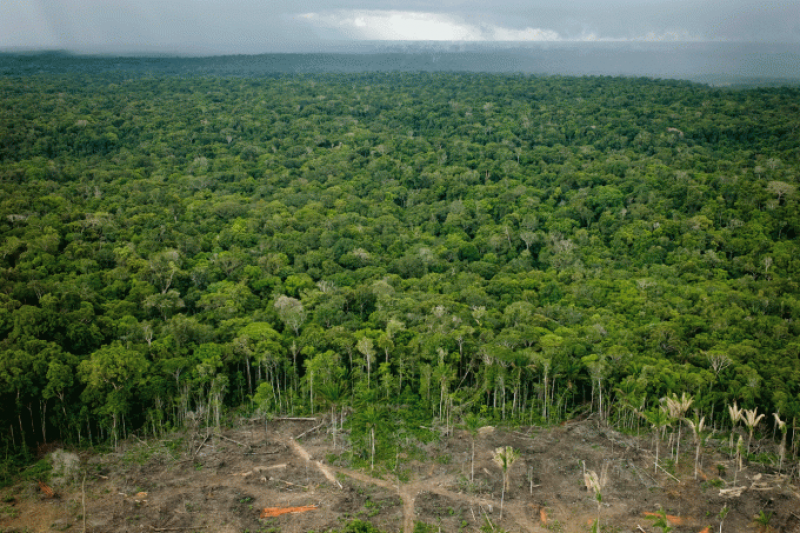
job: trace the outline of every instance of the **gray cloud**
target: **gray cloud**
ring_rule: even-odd
[[[87,0],[0,0],[0,48],[61,48],[85,52],[128,52],[151,51],[186,53],[251,53],[316,49],[329,40],[447,38],[458,40],[708,40],[800,43],[800,1],[768,2],[761,0],[578,0],[555,2],[551,0],[496,0],[490,5],[484,0],[444,0],[440,2],[385,0],[310,0],[302,3],[283,0]]]

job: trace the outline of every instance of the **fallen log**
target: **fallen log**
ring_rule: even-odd
[[[41,491],[47,498],[52,498],[56,497],[54,492],[50,487],[40,480],[38,480],[38,484]]]
[[[322,423],[304,432],[296,437],[295,436],[295,440],[298,440],[306,435],[315,431],[324,425],[324,423]]]
[[[242,447],[248,447],[248,446],[237,441],[233,439],[220,435],[219,437],[225,440],[227,440],[236,444]]]
[[[263,519],[265,518],[276,517],[285,514],[292,514],[301,513],[317,509],[319,507],[315,505],[308,506],[284,507],[272,507],[264,508],[259,517]]]
[[[193,456],[196,456],[205,444],[209,439],[211,435],[209,434],[208,434],[194,453]]]

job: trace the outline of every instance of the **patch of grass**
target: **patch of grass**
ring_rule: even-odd
[[[177,438],[163,441],[163,445],[173,458],[177,458],[179,456],[184,445],[184,439],[181,437]]]
[[[326,533],[386,533],[386,532],[377,528],[369,522],[358,520],[353,520],[344,526],[344,528],[340,530],[330,530]]]
[[[397,478],[403,483],[407,483],[411,480],[412,470],[409,468],[402,468],[398,470],[397,469],[396,474]]]
[[[485,517],[485,524],[479,529],[484,533],[508,533],[507,531],[494,524],[492,524],[488,517]]]
[[[778,464],[779,460],[778,455],[771,453],[760,453],[756,455],[750,453],[749,457],[750,461],[760,464],[770,466],[774,466]]]
[[[701,483],[701,489],[704,493],[708,488],[721,488],[725,483],[720,479],[712,479]]]
[[[488,482],[486,480],[476,477],[473,483],[465,476],[461,476],[457,481],[458,486],[460,491],[471,494],[477,494],[489,492]]]
[[[367,509],[367,517],[372,518],[380,514],[383,509],[389,507],[398,506],[402,505],[402,501],[390,499],[374,501],[368,497],[363,506]]]
[[[438,533],[438,528],[434,525],[419,521],[415,521],[413,533]]]
[[[380,514],[381,508],[378,504],[369,499],[367,499],[363,505],[367,508],[366,517],[370,518],[374,517]]]
[[[663,533],[667,533],[672,530],[667,520],[667,516],[666,511],[662,507],[655,516],[647,517],[653,521],[653,527],[656,528],[656,527],[661,529]]]
[[[758,527],[759,531],[764,532],[770,531],[770,527],[769,524],[772,518],[773,512],[768,512],[766,513],[762,510],[760,510],[758,515],[754,517],[754,524]]]
[[[0,461],[0,487],[8,487],[13,485],[22,472],[33,463],[33,458],[26,447],[20,452],[10,456],[7,450],[4,457]]]
[[[8,505],[0,507],[0,516],[12,518],[16,518],[19,514],[19,510],[12,506]]]
[[[264,519],[258,519],[262,526],[258,533],[274,533],[280,529],[277,525],[278,523],[276,518],[268,518]]]
[[[547,526],[546,524],[546,529],[555,533],[560,533],[564,531],[563,526],[558,520],[549,520]]]
[[[50,475],[52,471],[52,466],[49,461],[42,459],[32,465],[23,471],[20,477],[26,480],[40,480],[45,482],[49,481]]]
[[[122,462],[126,464],[132,464],[134,463],[143,466],[148,462],[154,453],[156,449],[142,445],[138,445],[127,450],[122,458]]]

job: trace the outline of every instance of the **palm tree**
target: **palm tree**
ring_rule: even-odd
[[[750,410],[744,410],[743,420],[749,431],[749,436],[747,444],[747,452],[749,455],[750,449],[750,445],[753,435],[754,429],[765,416],[765,414],[758,415],[757,408]]]
[[[730,448],[733,449],[733,445],[734,433],[737,422],[741,420],[742,416],[743,410],[738,407],[736,401],[732,406],[728,405],[728,411],[732,422],[732,426],[730,438]]]
[[[698,467],[700,452],[702,441],[702,431],[704,428],[705,417],[702,417],[698,420],[686,420],[693,432],[696,448],[694,471],[694,478],[697,479]]]
[[[654,472],[657,472],[660,446],[661,432],[663,427],[669,425],[670,421],[666,408],[662,405],[657,408],[645,412],[642,416],[650,423],[656,434],[656,453],[654,467]]]
[[[510,446],[506,446],[495,449],[493,460],[501,469],[503,473],[503,483],[501,497],[501,506],[500,519],[502,520],[505,490],[508,482],[509,472],[514,463],[519,456],[519,452]]]
[[[607,480],[607,468],[608,464],[606,463],[603,468],[602,475],[598,476],[594,470],[589,470],[588,472],[584,472],[584,482],[588,488],[594,491],[596,502],[597,500],[598,514],[593,531],[599,532],[601,531],[600,522],[600,515],[602,503],[602,489],[605,485]]]
[[[675,466],[678,467],[679,460],[681,433],[681,422],[686,412],[693,402],[692,396],[687,396],[684,391],[679,399],[673,392],[672,398],[666,398],[667,408],[672,418],[678,421],[678,429],[677,448],[675,456]]]
[[[773,413],[776,424],[782,433],[782,438],[779,450],[779,474],[782,468],[782,463],[785,457],[786,447],[787,430],[787,426],[786,422],[781,420],[778,413]]]

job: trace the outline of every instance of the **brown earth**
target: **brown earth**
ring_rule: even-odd
[[[325,425],[298,440],[294,438],[320,424],[312,420],[281,420],[272,422],[267,435],[260,424],[245,422],[236,429],[227,429],[221,438],[172,434],[160,440],[129,441],[116,453],[97,455],[84,453],[80,459],[85,473],[85,531],[92,533],[183,531],[293,533],[339,529],[353,518],[367,520],[385,531],[411,533],[417,520],[434,526],[430,531],[475,532],[483,528],[513,532],[587,532],[598,515],[597,500],[584,484],[584,471],[606,472],[600,512],[604,532],[658,532],[648,515],[664,508],[675,533],[719,531],[719,512],[726,505],[729,509],[721,531],[757,532],[754,518],[761,511],[772,514],[770,532],[800,533],[800,490],[770,467],[751,464],[738,473],[732,459],[705,448],[699,479],[693,479],[693,450],[688,450],[672,473],[655,470],[650,441],[624,435],[593,420],[568,423],[556,428],[485,431],[476,439],[474,481],[470,483],[471,443],[468,433],[458,430],[429,445],[416,444],[418,453],[397,455],[402,481],[383,466],[380,475],[351,468],[340,459],[342,444],[335,451]],[[84,531],[81,481],[54,488],[57,498],[47,498],[34,481],[1,490],[0,532]],[[492,460],[492,451],[501,446],[513,446],[521,455],[512,468],[501,516],[502,476]],[[265,508],[306,508],[309,512],[276,512],[274,517],[260,518]],[[721,490],[736,486],[745,488],[740,496],[723,496]],[[667,443],[661,443],[661,458],[666,456]],[[724,465],[726,471],[720,478],[717,465]]]

